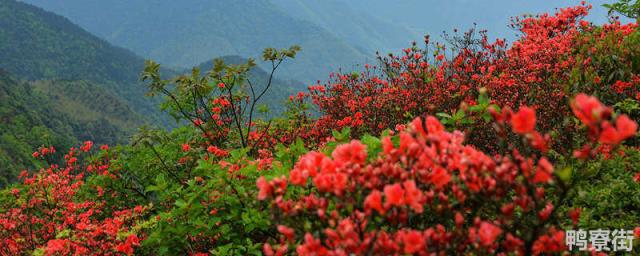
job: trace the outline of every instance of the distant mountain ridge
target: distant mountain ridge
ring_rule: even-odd
[[[269,0],[277,5],[283,10],[294,17],[314,23],[333,33],[350,44],[361,49],[368,55],[373,56],[377,51],[384,53],[395,51],[407,47],[415,40],[421,40],[424,35],[415,33],[408,28],[401,24],[394,23],[377,16],[371,15],[369,11],[364,8],[357,8],[348,3],[352,0]]]
[[[511,17],[527,14],[553,13],[558,8],[580,5],[581,0],[530,1],[524,0],[451,0],[447,1],[433,0],[403,0],[399,1],[387,0],[339,0],[352,7],[367,13],[372,16],[384,19],[398,25],[403,25],[419,35],[430,34],[434,40],[442,40],[441,35],[443,31],[450,32],[456,28],[460,31],[465,31],[476,23],[479,29],[487,29],[490,38],[505,38],[510,41],[516,38],[517,32],[508,26]],[[587,18],[597,24],[607,23],[607,10],[602,4],[616,2],[612,0],[588,0],[585,2],[592,4],[593,8]]]
[[[194,0],[158,0],[154,1],[136,0],[121,1],[113,0],[61,0],[57,1],[43,0],[27,0],[26,2],[36,5],[65,16],[86,29],[117,45],[129,48],[139,54],[169,66],[189,67],[217,56],[237,55],[245,57],[259,56],[263,48],[269,47],[282,48],[296,44],[301,46],[302,50],[296,59],[282,66],[282,74],[288,78],[308,82],[326,78],[329,73],[340,68],[349,68],[364,61],[367,57],[363,51],[339,38],[329,31],[310,22],[293,17],[269,1],[259,0],[220,0],[216,1]]]

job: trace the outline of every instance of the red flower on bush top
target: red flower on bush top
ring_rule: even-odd
[[[393,206],[403,206],[405,205],[404,198],[404,194],[405,192],[401,185],[396,183],[396,184],[391,185],[387,185],[384,187],[385,203],[385,208],[390,208]]]
[[[345,163],[362,164],[365,162],[367,154],[364,145],[358,141],[352,141],[351,143],[338,146],[333,152],[332,155],[336,163]]]
[[[208,152],[218,157],[224,157],[228,155],[228,152],[225,150],[219,148],[215,146],[208,146],[207,149]]]
[[[588,126],[592,126],[599,123],[602,119],[606,119],[612,114],[612,110],[604,105],[595,97],[584,94],[578,94],[572,102],[571,107],[575,116],[583,123]]]

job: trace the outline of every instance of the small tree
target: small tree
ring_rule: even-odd
[[[612,4],[603,4],[604,7],[609,9],[609,15],[612,15],[614,13],[620,13],[620,14],[630,18],[636,19],[637,22],[640,17],[640,2],[636,0],[621,0],[617,2]]]
[[[160,94],[165,96],[167,100],[163,105],[163,109],[167,109],[170,114],[178,120],[187,120],[201,131],[208,144],[219,146],[225,146],[229,143],[247,148],[252,148],[262,140],[262,135],[269,129],[270,121],[261,129],[254,124],[256,106],[271,87],[275,72],[286,59],[295,57],[300,48],[299,46],[293,46],[288,49],[277,50],[273,48],[268,48],[263,51],[262,59],[271,64],[271,70],[266,84],[261,86],[255,85],[247,74],[257,65],[253,59],[248,59],[246,63],[234,65],[225,63],[222,59],[215,59],[213,68],[203,77],[198,68],[193,68],[191,75],[182,75],[168,80],[162,79],[159,71],[160,65],[152,61],[147,61],[142,76],[142,81],[148,81],[149,95],[153,96]]]

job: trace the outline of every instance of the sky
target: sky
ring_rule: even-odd
[[[462,30],[472,27],[475,21],[479,29],[487,29],[491,38],[504,38],[511,39],[515,38],[516,32],[508,27],[511,17],[523,14],[536,14],[546,12],[553,12],[558,8],[579,5],[581,1],[577,0],[449,0],[445,1],[427,0],[346,0],[356,9],[370,14],[382,19],[407,26],[418,35],[429,34],[437,36],[441,35],[443,31],[450,31],[455,28]],[[593,5],[593,9],[587,20],[600,24],[608,21],[606,8],[602,7],[603,4],[613,2],[613,0],[595,0],[586,2]]]

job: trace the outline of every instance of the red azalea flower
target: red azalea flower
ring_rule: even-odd
[[[621,139],[624,140],[631,137],[635,136],[638,128],[638,124],[634,121],[630,119],[627,115],[620,115],[616,120],[616,128],[618,132]]]
[[[397,184],[390,185],[386,185],[384,188],[384,192],[386,200],[385,201],[385,207],[387,208],[391,206],[402,206],[404,203],[404,191],[401,186],[402,185],[395,183]]]
[[[365,210],[375,210],[379,212],[379,213],[384,215],[385,211],[382,205],[382,194],[379,190],[374,190],[365,198],[364,202],[364,206],[363,204]]]
[[[435,186],[439,189],[448,184],[451,179],[451,175],[444,168],[437,166],[436,165],[435,169],[432,174],[431,181]]]
[[[535,111],[530,108],[525,106],[520,108],[518,112],[513,115],[511,119],[511,124],[513,128],[514,132],[521,134],[531,133],[535,128],[536,122],[536,118]]]
[[[404,247],[404,253],[409,254],[411,254],[419,252],[423,250],[424,250],[425,244],[425,240],[420,232],[413,230],[409,231],[406,231],[402,236],[402,240]]]
[[[67,249],[69,242],[69,240],[65,239],[52,239],[47,242],[46,252],[50,255],[55,255],[53,254],[59,253],[63,254],[63,252]]]
[[[420,213],[423,211],[422,200],[423,198],[422,191],[416,187],[415,181],[411,180],[403,182],[403,186],[405,190],[405,204],[409,205],[412,209],[418,213]]]
[[[571,219],[574,225],[577,225],[581,214],[581,208],[572,208],[574,209],[570,209],[567,213],[568,215]]]
[[[539,160],[537,170],[536,168],[536,173],[534,177],[533,182],[538,183],[547,183],[552,180],[552,175],[554,168],[552,164],[544,157]]]
[[[93,144],[93,142],[91,141],[85,141],[81,147],[80,146],[81,151],[86,152],[87,152],[92,148]]]
[[[269,183],[270,182],[267,182],[265,177],[263,176],[261,176],[256,182],[256,184],[259,190],[258,196],[258,200],[263,200],[265,199],[273,193],[273,189]]]
[[[478,235],[480,239],[480,243],[484,246],[488,246],[492,245],[497,238],[501,235],[502,231],[502,229],[488,222],[483,221],[480,225],[479,232],[478,230]]]
[[[367,154],[366,150],[366,146],[357,140],[354,140],[349,143],[340,145],[336,147],[332,154],[333,159],[335,160],[336,164],[348,164],[352,163],[357,164],[363,164],[366,160]]]
[[[292,241],[294,240],[294,235],[295,233],[293,229],[283,225],[279,225],[277,226],[278,232],[279,232],[285,236],[287,240]]]
[[[571,107],[575,116],[585,124],[589,126],[594,124],[598,122],[602,119],[603,114],[607,112],[607,108],[596,98],[582,93],[577,95],[571,103]]]
[[[616,145],[620,143],[622,140],[620,135],[616,129],[607,121],[606,121],[602,123],[602,131],[598,140],[600,142],[604,144],[612,145]]]
[[[444,127],[436,118],[432,116],[428,116],[426,120],[426,124],[427,130],[430,134],[436,134],[441,132],[444,131]]]

